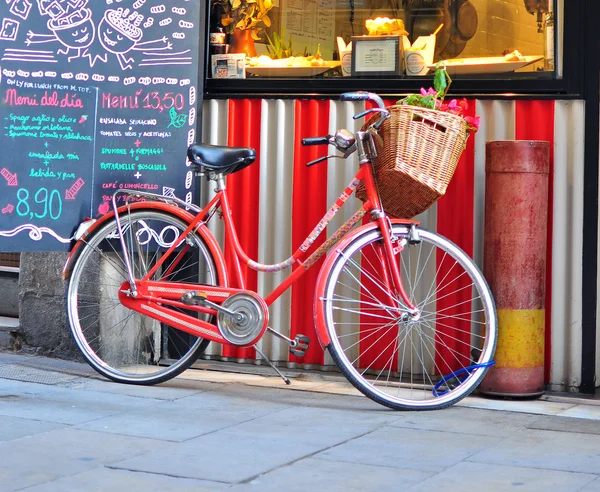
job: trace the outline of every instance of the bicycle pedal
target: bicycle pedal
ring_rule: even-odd
[[[294,347],[290,347],[290,353],[298,357],[304,357],[309,346],[310,340],[309,336],[301,335],[297,335],[294,339],[295,345]]]

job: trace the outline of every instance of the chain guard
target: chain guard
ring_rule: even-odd
[[[232,315],[220,312],[217,317],[217,325],[224,339],[233,345],[240,346],[250,346],[256,343],[262,336],[268,325],[268,309],[262,298],[255,294],[248,292],[233,294],[224,301],[221,306],[226,309],[233,312],[237,315],[242,315],[240,320]]]

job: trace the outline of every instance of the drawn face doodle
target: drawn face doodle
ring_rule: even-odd
[[[88,9],[82,9],[78,16],[70,16],[66,22],[64,18],[49,19],[48,24],[48,28],[54,32],[58,40],[65,46],[69,48],[74,48],[81,49],[89,47],[95,39],[95,27],[91,18],[92,12]]]
[[[102,45],[107,51],[116,54],[124,54],[131,50],[141,39],[143,35],[142,30],[137,26],[143,21],[143,16],[135,12],[129,15],[129,9],[119,9],[117,10],[107,10],[104,17],[98,27],[99,38]]]

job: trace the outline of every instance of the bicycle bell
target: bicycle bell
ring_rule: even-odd
[[[346,150],[352,147],[355,143],[355,138],[353,133],[348,130],[344,129],[340,129],[335,133],[334,138],[336,147],[341,150]]]

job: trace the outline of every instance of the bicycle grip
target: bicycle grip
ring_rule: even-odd
[[[303,138],[302,141],[302,145],[304,146],[319,145],[329,144],[329,140],[330,136],[328,135],[329,136],[317,137],[313,137]]]
[[[342,101],[364,101],[369,99],[369,93],[365,91],[358,91],[356,92],[350,92],[341,94],[340,99]]]

